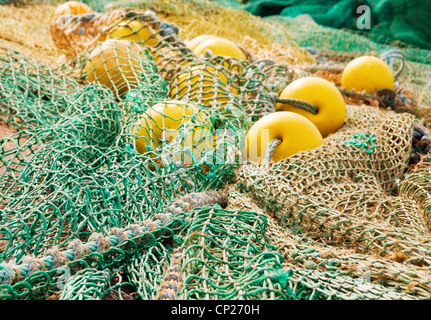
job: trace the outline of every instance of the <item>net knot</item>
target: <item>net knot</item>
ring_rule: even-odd
[[[277,282],[283,286],[286,284],[290,277],[291,270],[289,268],[289,270],[282,272],[280,272],[269,277],[269,279],[273,282]]]
[[[368,134],[370,133],[365,133],[359,132],[355,134],[350,138],[342,143],[349,146],[359,147],[367,153],[369,154],[373,153],[376,146],[375,142],[377,139],[374,133]]]

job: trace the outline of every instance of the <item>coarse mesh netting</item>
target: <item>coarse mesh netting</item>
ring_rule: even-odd
[[[170,300],[245,299],[275,300],[298,299],[431,299],[430,194],[430,152],[428,100],[430,87],[424,75],[428,69],[398,51],[377,50],[369,46],[353,50],[331,47],[322,32],[322,44],[307,44],[309,52],[298,47],[293,41],[304,44],[295,25],[304,23],[293,18],[289,23],[260,19],[205,1],[116,1],[106,8],[103,2],[87,2],[96,12],[79,16],[63,15],[53,20],[49,30],[54,44],[68,59],[58,67],[48,66],[12,49],[0,50],[0,118],[17,132],[0,141],[0,299],[56,299],[65,300],[116,299]],[[340,71],[349,60],[365,52],[385,57],[395,72],[400,69],[396,89],[368,94],[342,90],[347,103],[345,124],[339,130],[325,138],[321,147],[297,153],[276,163],[268,156],[262,164],[249,163],[242,155],[245,134],[252,124],[267,114],[276,112],[277,97],[286,85],[305,75],[317,75],[333,81],[340,89]],[[197,57],[183,41],[204,32],[190,26],[198,19],[215,22],[225,12],[259,25],[266,45],[259,48],[243,29],[232,37],[247,57],[243,61],[209,53]],[[290,32],[293,38],[285,41],[284,31]],[[213,32],[230,28],[227,24]]]

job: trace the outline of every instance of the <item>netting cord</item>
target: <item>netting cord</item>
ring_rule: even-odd
[[[278,103],[290,105],[294,107],[296,107],[311,113],[312,114],[317,114],[318,112],[318,108],[312,104],[306,101],[300,99],[288,98],[282,98],[276,97],[274,102]]]
[[[178,213],[188,211],[211,204],[220,204],[223,208],[227,204],[227,197],[222,191],[207,191],[187,194],[174,202],[166,209],[166,213],[155,214],[153,219],[149,219],[138,224],[132,224],[124,228],[113,228],[109,236],[105,236],[99,233],[93,233],[90,237],[88,243],[84,244],[78,239],[73,240],[69,245],[69,250],[61,251],[57,248],[50,249],[42,258],[38,258],[30,256],[24,258],[23,263],[18,265],[12,264],[0,264],[0,285],[5,284],[11,284],[24,279],[36,272],[55,269],[81,258],[85,255],[97,252],[100,253],[108,251],[111,248],[120,245],[123,241],[131,239],[141,238],[150,233],[169,226],[173,221],[173,216]]]
[[[262,164],[264,166],[268,166],[271,159],[276,148],[282,141],[283,140],[276,138],[278,139],[272,139],[269,143],[266,150],[264,158]]]
[[[337,73],[342,73],[344,69],[345,66],[343,64],[333,65],[335,64],[330,64],[324,63],[326,64],[322,64],[316,65],[316,64],[305,67],[308,72],[314,73],[318,71],[327,71]]]
[[[375,143],[377,141],[377,137],[374,133],[358,132],[351,137],[347,140],[341,143],[343,143],[343,144],[361,148],[363,150],[368,154],[374,153],[374,151],[377,147]]]
[[[253,56],[252,56],[248,50],[247,50],[242,46],[240,44],[236,43],[237,47],[245,54],[246,58],[246,60],[251,61],[249,62],[254,62],[255,60]]]
[[[406,61],[406,55],[403,50],[397,49],[390,49],[380,54],[379,58],[387,63],[391,69],[394,75],[394,79],[396,82],[401,74],[405,67]],[[306,67],[306,70],[314,74],[317,71],[327,71],[337,73],[342,73],[345,68],[345,62],[340,63],[328,62],[324,62],[326,63],[314,64]],[[394,70],[394,63],[398,58],[401,62],[398,70]],[[361,55],[361,53],[354,53],[355,57]],[[362,53],[362,55],[366,55],[368,53]]]
[[[68,279],[60,295],[58,300],[101,300],[106,293],[110,284],[110,274],[108,270],[99,270],[92,268],[82,270],[78,273]]]
[[[396,88],[392,89],[386,88],[379,89],[371,93],[360,92],[353,90],[348,90],[342,87],[337,87],[342,94],[347,97],[355,97],[360,99],[369,100],[377,100],[381,106],[388,107],[396,107],[400,110],[402,106],[413,106],[417,105],[417,101],[413,98],[409,98],[405,96],[400,88]],[[415,110],[411,109],[407,111],[414,114]],[[420,117],[422,115],[416,115]],[[397,111],[396,109],[393,110]],[[401,111],[404,112],[404,110]]]
[[[394,74],[394,80],[396,81],[401,74],[405,67],[406,60],[406,56],[404,52],[404,51],[397,49],[392,49],[386,51],[382,53],[379,57],[389,65],[392,70]],[[401,61],[400,67],[395,72],[394,67],[394,63],[397,59]]]

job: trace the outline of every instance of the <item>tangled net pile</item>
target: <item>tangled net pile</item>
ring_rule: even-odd
[[[57,70],[9,49],[0,50],[0,104],[2,120],[18,131],[0,142],[0,240],[0,299],[58,299],[73,300],[96,299],[272,299],[429,299],[431,295],[431,196],[431,159],[427,129],[419,120],[408,100],[392,99],[401,109],[388,110],[388,100],[366,97],[377,105],[348,105],[344,127],[325,139],[323,145],[315,149],[301,152],[278,162],[268,161],[259,165],[245,161],[241,153],[244,135],[249,126],[266,114],[276,111],[276,96],[293,79],[316,70],[304,70],[301,75],[291,65],[255,58],[248,52],[246,61],[211,55],[196,57],[184,44],[175,25],[161,20],[151,12],[122,8],[86,16],[61,16],[50,25],[54,43],[72,58]],[[128,84],[127,94],[87,80],[85,68],[90,53],[99,46],[109,29],[125,19],[138,21],[153,34],[148,38],[138,41],[146,50],[145,58],[134,56],[140,81]],[[185,101],[197,108],[202,117],[183,115],[188,121],[181,124],[183,131],[169,142],[162,143],[151,133],[147,136],[150,147],[143,154],[136,151],[134,128],[139,118],[155,105],[173,99]],[[346,98],[365,99],[351,92]],[[209,129],[202,130],[209,118],[212,122]],[[200,136],[187,143],[190,133]],[[203,142],[212,144],[212,148],[201,147]],[[399,98],[401,90],[391,95]]]

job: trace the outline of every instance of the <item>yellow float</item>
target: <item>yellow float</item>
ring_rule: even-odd
[[[304,77],[292,82],[284,89],[280,95],[279,99],[296,99],[310,104],[316,108],[316,114],[299,106],[280,102],[277,104],[277,108],[284,111],[288,111],[297,113],[309,119],[319,130],[324,137],[338,130],[344,123],[346,113],[345,102],[343,96],[336,86],[327,80],[317,77]]]
[[[212,101],[219,101],[224,102],[229,101],[228,94],[229,86],[227,86],[228,80],[224,73],[211,66],[198,65],[190,68],[190,72],[185,72],[175,77],[174,78],[171,83],[171,88],[169,94],[171,98],[180,99],[186,96],[193,101],[199,102],[199,98],[202,104],[209,106]],[[231,86],[230,87],[231,92],[237,96],[238,92],[235,87]],[[219,89],[215,90],[216,86],[215,81],[220,80],[219,84],[224,90]],[[217,74],[217,78],[214,78],[214,74]]]
[[[196,37],[189,41],[185,42],[186,46],[192,51],[201,43],[206,40],[213,38],[217,38],[216,37],[215,35],[204,34]]]
[[[390,67],[382,60],[373,56],[363,56],[355,59],[348,63],[344,69],[342,74],[341,85],[344,88],[348,90],[354,90],[360,92],[364,91],[367,93],[372,93],[377,90],[382,89],[394,89],[394,76]]]
[[[175,100],[168,101],[159,103],[151,107],[142,115],[133,129],[132,133],[136,136],[135,140],[136,150],[142,154],[146,152],[156,150],[164,143],[172,142],[181,132],[183,125],[189,122],[192,117],[196,118],[196,129],[210,128],[211,124],[204,114],[193,104]],[[196,137],[192,135],[184,140],[186,145],[190,145]]]
[[[256,122],[253,125],[249,130],[246,137],[246,145],[247,159],[260,164],[264,159],[269,143],[277,138],[280,141],[274,150],[271,159],[276,162],[289,157],[298,152],[319,147],[322,143],[323,139],[317,127],[309,120],[303,116],[296,113],[284,111],[279,111],[264,116]]]
[[[182,138],[181,143],[182,152],[175,152],[174,156],[176,160],[186,165],[195,164],[194,158],[199,161],[206,152],[210,151],[214,151],[216,144],[216,137],[213,132],[213,128],[209,122],[192,127],[186,136]]]
[[[110,88],[117,96],[121,96],[131,89],[137,86],[142,68],[140,61],[148,58],[148,53],[143,47],[132,41],[115,39],[109,39],[99,44],[89,55],[88,61],[82,72],[86,75],[89,82],[97,82]]]
[[[198,58],[201,54],[205,54],[205,50],[209,50],[215,55],[221,55],[238,59],[243,60],[247,59],[244,53],[234,42],[227,39],[219,37],[212,37],[206,36],[203,40],[198,43],[192,51]],[[193,39],[191,44],[194,45]]]
[[[120,39],[133,41],[141,43],[147,46],[154,46],[158,43],[155,33],[150,26],[144,26],[140,21],[136,20],[127,20],[121,22],[108,31],[107,39]]]

